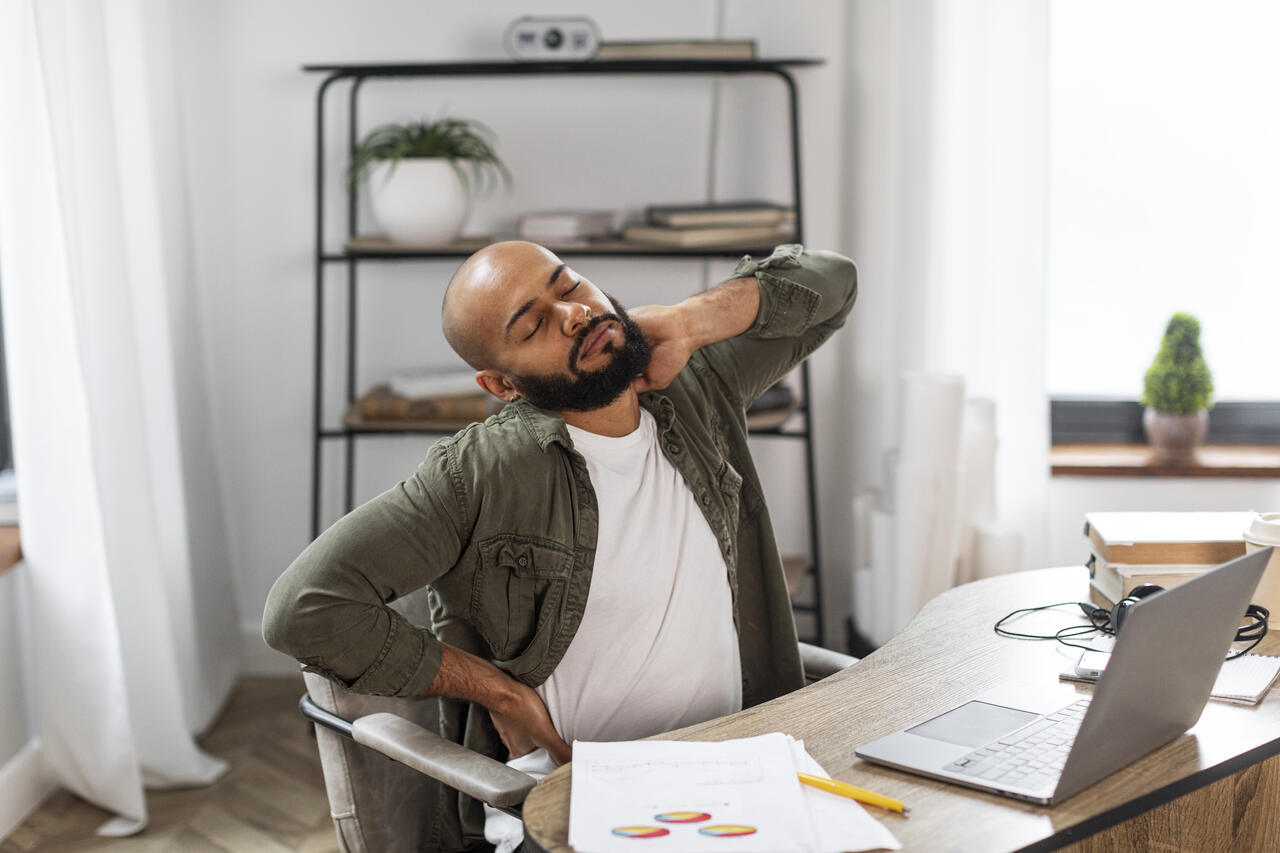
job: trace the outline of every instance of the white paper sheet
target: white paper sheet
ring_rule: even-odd
[[[855,802],[801,786],[795,774],[800,770],[826,775],[794,738],[778,733],[751,738],[720,742],[635,741],[616,743],[575,742],[570,813],[569,842],[578,853],[625,853],[640,850],[673,853],[794,851],[798,853],[834,853],[881,848],[900,849],[892,835]]]
[[[817,835],[817,850],[821,853],[854,853],[858,851],[881,849],[898,850],[902,846],[888,828],[870,816],[860,804],[845,797],[802,785],[802,796],[809,809],[810,818]],[[797,771],[828,778],[829,774],[806,752],[802,741],[791,739],[796,760]]]

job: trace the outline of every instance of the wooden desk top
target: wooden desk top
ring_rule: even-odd
[[[1280,753],[1280,690],[1272,690],[1258,706],[1238,706],[1211,700],[1197,725],[1179,739],[1056,806],[1036,806],[873,765],[853,756],[857,746],[942,712],[987,689],[1018,681],[1057,685],[1065,703],[1092,687],[1058,682],[1058,674],[1078,653],[1054,642],[1023,641],[996,637],[991,625],[1014,608],[1088,599],[1086,570],[1072,567],[1014,574],[980,581],[952,589],[932,600],[898,636],[854,666],[799,691],[733,715],[662,735],[662,739],[721,740],[781,731],[803,740],[810,754],[836,778],[904,801],[912,810],[907,817],[869,807],[867,811],[887,825],[908,850],[936,850],[944,838],[948,850],[1011,851],[1033,846],[1037,850],[1056,849]],[[528,835],[550,853],[572,851],[567,842],[570,768],[567,764],[543,780],[525,801],[524,818]],[[1059,608],[1009,625],[1032,633],[1072,624],[1080,616],[1077,608]],[[1280,654],[1280,637],[1272,633],[1255,652]]]

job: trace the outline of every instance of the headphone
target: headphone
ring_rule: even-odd
[[[1136,587],[1110,610],[1081,602],[1080,606],[1095,627],[1102,632],[1118,635],[1129,614],[1142,600],[1164,591],[1164,587],[1155,584],[1145,583]],[[1233,652],[1232,657],[1239,656],[1247,652],[1257,645],[1267,633],[1269,625],[1269,610],[1261,605],[1250,603],[1246,609],[1245,618],[1250,621],[1237,629],[1234,642],[1251,642],[1250,646],[1239,652]]]
[[[1109,620],[1115,634],[1119,634],[1128,615],[1141,600],[1163,591],[1163,587],[1149,583],[1145,583],[1136,587],[1124,598],[1113,607],[1109,615]]]
[[[1134,588],[1110,610],[1095,605],[1090,602],[1066,602],[1016,610],[997,621],[994,627],[997,635],[1021,639],[1057,640],[1065,645],[1086,649],[1092,648],[1072,641],[1076,638],[1083,638],[1094,632],[1118,635],[1129,614],[1143,600],[1165,590],[1156,584],[1144,583]],[[1090,625],[1075,625],[1064,628],[1050,635],[1036,635],[1016,632],[1004,627],[1004,623],[1019,614],[1057,607],[1072,603],[1076,604],[1089,620]],[[1236,630],[1234,642],[1250,642],[1249,646],[1240,651],[1232,652],[1228,659],[1239,657],[1252,649],[1266,636],[1269,625],[1269,610],[1261,605],[1250,603],[1244,616],[1250,621]]]

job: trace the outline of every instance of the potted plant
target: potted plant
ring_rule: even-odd
[[[363,138],[353,153],[349,175],[353,185],[366,181],[374,218],[392,241],[414,243],[446,243],[457,239],[467,214],[469,201],[476,193],[488,190],[500,179],[510,185],[510,174],[494,150],[492,131],[477,121],[458,118],[443,118],[434,122],[425,120],[380,125]]]
[[[1141,401],[1145,405],[1144,425],[1156,462],[1181,463],[1190,461],[1206,436],[1213,389],[1211,374],[1203,356],[1199,341],[1200,326],[1197,318],[1185,313],[1177,313],[1169,320],[1159,351],[1145,376],[1144,390]]]

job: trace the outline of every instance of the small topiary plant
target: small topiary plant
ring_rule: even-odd
[[[1146,373],[1142,403],[1158,412],[1167,414],[1190,415],[1211,407],[1213,387],[1211,373],[1204,359],[1199,340],[1200,324],[1193,315],[1177,312],[1169,321],[1159,350],[1153,363]]]

